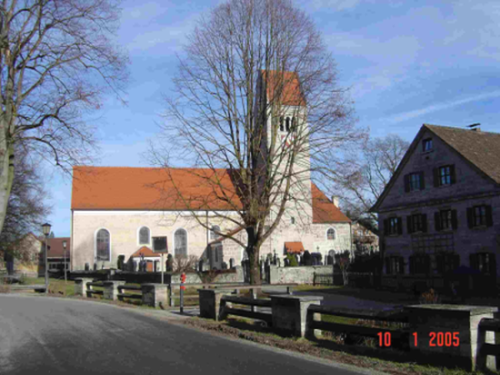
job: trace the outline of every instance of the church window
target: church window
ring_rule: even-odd
[[[295,218],[293,217],[291,217],[291,224],[295,224]]]
[[[289,132],[290,132],[290,117],[287,117],[286,120],[286,131]]]
[[[150,243],[150,231],[148,227],[141,227],[139,231],[139,244],[141,245]]]
[[[179,229],[175,232],[174,237],[174,255],[178,255],[187,256],[187,234],[186,230],[182,229]]]
[[[329,228],[327,231],[327,240],[335,240],[336,238],[336,233],[334,228]]]
[[[282,115],[279,120],[279,125],[281,133],[282,132],[284,131],[284,119]]]
[[[96,237],[96,258],[97,260],[108,261],[110,260],[110,234],[108,230],[104,229],[101,229],[97,232]]]
[[[210,231],[210,240],[213,241],[219,238],[220,236],[220,235],[216,233],[220,233],[221,230],[219,226],[216,225],[211,227],[213,228]]]

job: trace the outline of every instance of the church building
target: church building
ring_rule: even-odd
[[[231,169],[106,167],[74,166],[73,173],[71,231],[71,270],[80,270],[91,268],[119,268],[123,263],[136,270],[139,260],[146,260],[149,271],[159,271],[162,267],[160,252],[175,255],[193,256],[205,262],[204,268],[221,269],[238,265],[247,257],[245,248],[231,239],[222,237],[221,233],[238,239],[242,244],[246,243],[246,230],[235,225],[239,218],[241,203],[235,188],[234,173]],[[303,151],[297,161],[304,172],[300,182],[300,189],[291,193],[300,196],[300,206],[288,201],[285,212],[276,228],[261,246],[260,255],[265,259],[268,255],[277,256],[283,265],[283,257],[288,253],[301,253],[306,250],[321,254],[323,264],[331,263],[335,253],[351,249],[351,221],[339,209],[336,199],[330,200],[311,179],[309,151]],[[285,95],[281,104],[284,109],[278,135],[286,143],[292,133],[302,126],[307,126],[305,115],[295,118],[294,113],[306,114],[302,99],[297,100],[298,80],[295,74],[286,72],[290,79],[284,89]],[[269,100],[269,89],[257,88],[266,94],[263,100]],[[270,117],[265,125],[270,139],[271,123]],[[217,181],[216,189],[206,181]]]

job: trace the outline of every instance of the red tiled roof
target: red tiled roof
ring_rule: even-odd
[[[281,105],[300,106],[305,106],[305,100],[301,92],[299,79],[297,73],[285,71],[279,72],[272,70],[268,71],[262,70],[263,79],[265,80],[267,99],[270,103],[274,100],[279,101]],[[279,95],[279,99],[274,97]]]
[[[183,168],[176,169],[162,168],[97,167],[74,167],[73,172],[72,210],[193,210],[197,209],[206,210],[234,210],[243,208],[241,202],[237,195],[229,170],[221,169],[216,170]],[[311,186],[313,202],[313,223],[317,224],[321,223],[350,222],[348,218],[332,203],[313,182]],[[206,180],[219,181],[219,185]]]
[[[241,208],[241,203],[235,191],[230,174],[230,170],[225,169],[163,168],[98,167],[91,167],[75,166],[73,172],[72,209],[95,210],[198,210],[233,210]]]
[[[50,258],[64,258],[64,251],[63,242],[65,241],[67,242],[66,247],[66,257],[69,258],[70,256],[70,245],[71,239],[68,237],[62,237],[58,238],[49,238],[48,241],[48,245],[49,249],[47,253],[47,257]],[[43,239],[42,242],[43,244]]]
[[[339,208],[335,206],[317,186],[312,182],[311,191],[313,202],[313,223],[327,223],[344,222],[348,223],[352,221],[345,215],[341,212]]]
[[[132,259],[134,257],[140,257],[142,253],[142,256],[143,254],[145,258],[152,257],[160,257],[161,253],[157,252],[155,252],[148,247],[147,246],[143,246],[131,255]]]
[[[285,242],[285,249],[287,253],[299,253],[304,252],[304,248],[302,242]]]

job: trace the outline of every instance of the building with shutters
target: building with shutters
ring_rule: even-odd
[[[153,271],[162,269],[158,252],[167,252],[175,256],[194,256],[204,260],[209,268],[220,269],[240,264],[246,257],[245,248],[220,234],[235,236],[242,244],[246,243],[246,229],[236,227],[239,215],[238,210],[242,205],[235,184],[236,171],[227,169],[178,168],[146,168],[77,166],[73,169],[71,241],[71,260],[72,270],[82,270],[86,268],[119,268],[123,263],[136,270],[140,259],[148,263],[146,269]],[[260,255],[264,257],[277,255],[283,261],[284,253],[308,251],[321,254],[323,264],[334,257],[334,253],[351,249],[351,222],[340,210],[336,201],[328,198],[310,178],[310,159],[308,150],[297,155],[297,168],[306,168],[301,173],[301,180],[294,183],[284,213],[278,226],[261,246]],[[307,125],[298,77],[293,73],[285,72],[286,83],[281,101],[284,109],[278,129],[271,130],[271,116],[262,124],[268,131],[279,132],[278,138],[282,143],[274,148],[287,147],[296,130]],[[266,83],[266,77],[273,76],[262,71],[259,80],[259,91],[268,96],[271,91]]]
[[[385,258],[384,270],[385,274],[442,275],[461,266],[469,267],[485,275],[496,277],[499,271],[497,261],[500,249],[500,133],[481,132],[479,128],[471,130],[424,124],[419,131],[380,198],[371,209],[378,214],[380,242]]]

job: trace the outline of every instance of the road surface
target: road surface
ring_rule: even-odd
[[[288,375],[321,374],[334,374],[351,375],[369,372],[338,364],[311,357],[232,339],[228,339],[176,325],[148,314],[147,310],[136,311],[95,302],[63,299],[38,296],[0,295],[0,375],[29,374],[159,374],[187,375],[192,374],[284,374]],[[167,316],[172,313],[158,311],[150,314]]]

